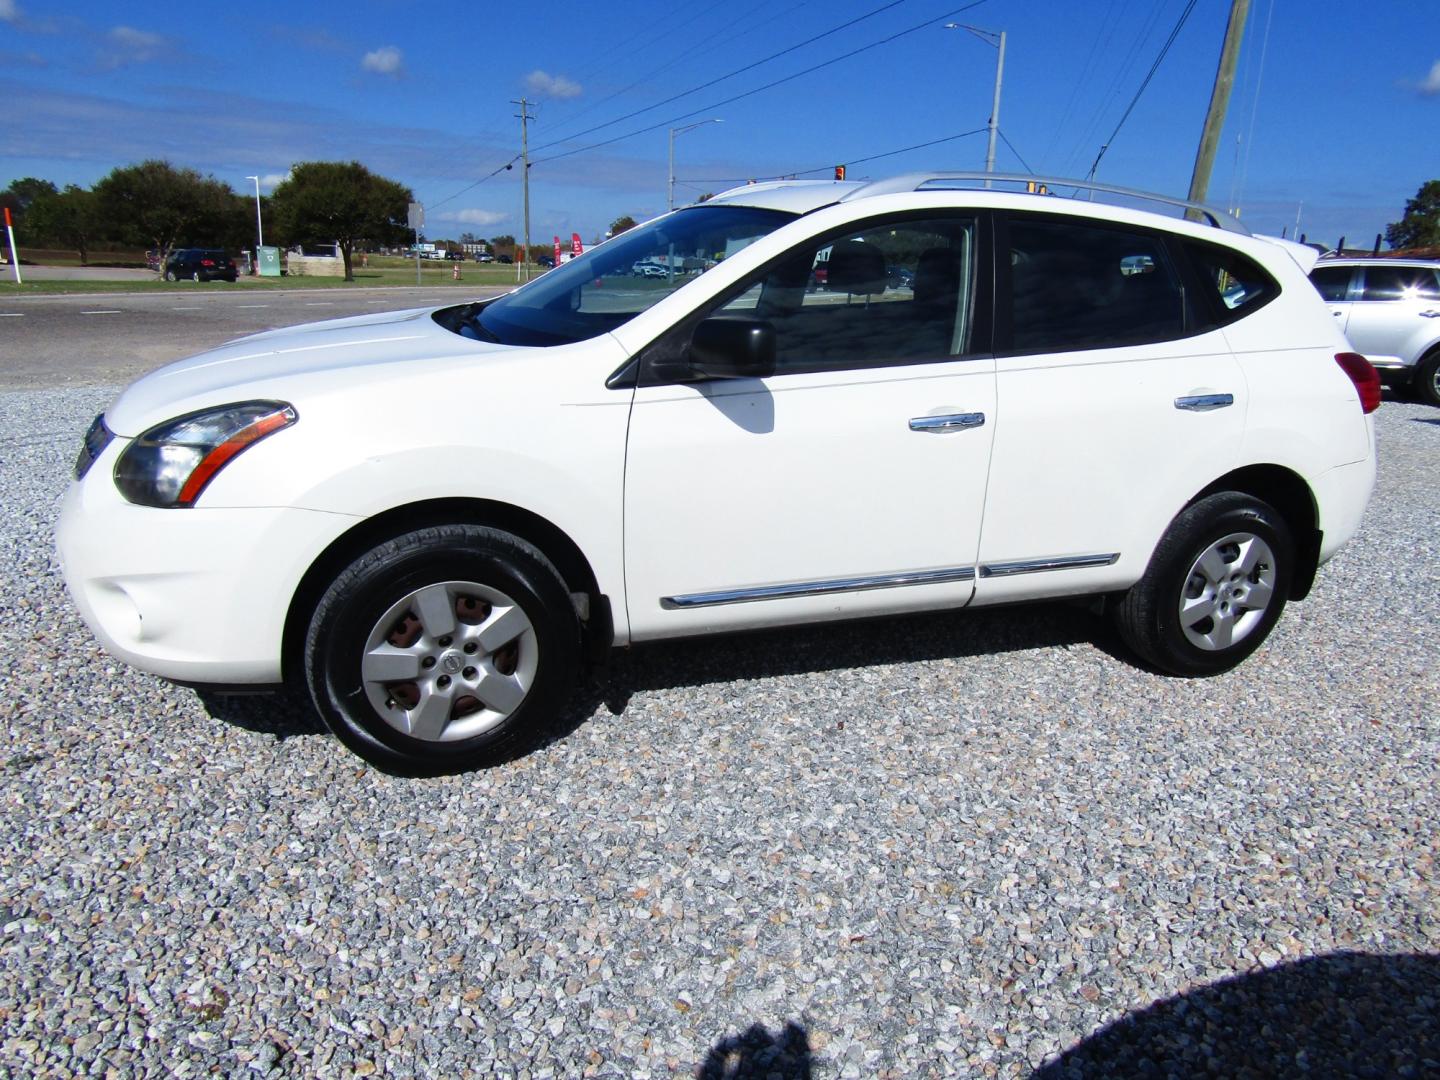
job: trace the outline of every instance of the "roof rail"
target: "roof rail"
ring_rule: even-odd
[[[1215,228],[1250,236],[1250,230],[1232,215],[1202,203],[1157,194],[1140,190],[1074,179],[1023,174],[956,171],[957,172],[914,172],[868,183],[841,196],[841,202],[878,195],[945,189],[978,184],[1043,185],[1051,189],[1068,188],[1178,207],[1199,215]]]

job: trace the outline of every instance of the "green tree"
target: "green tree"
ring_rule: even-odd
[[[501,234],[491,238],[488,242],[491,249],[497,251],[501,249],[511,248],[515,246],[516,242],[515,237],[509,234]]]
[[[1421,185],[1414,198],[1407,201],[1401,221],[1388,224],[1385,233],[1387,243],[1393,248],[1400,249],[1440,246],[1440,180],[1431,180]]]
[[[138,165],[116,168],[92,188],[101,232],[120,242],[154,247],[160,251],[162,267],[172,249],[181,243],[214,244],[234,210],[236,196],[225,183],[189,168],[177,169],[167,161],[153,158]]]
[[[362,163],[352,162],[308,162],[295,164],[288,179],[275,189],[272,196],[273,215],[282,236],[292,243],[338,243],[344,263],[345,280],[353,281],[352,252],[358,240],[379,244],[402,243],[408,238],[407,209],[414,196],[410,190],[397,182],[370,172]]]
[[[31,177],[24,177],[13,181],[4,191],[0,191],[0,206],[10,211],[16,229],[21,227],[29,207],[37,197],[48,194],[53,196],[57,189],[52,182]]]
[[[637,223],[633,217],[629,215],[622,215],[610,224],[609,230],[610,236],[615,236],[636,227]]]
[[[88,251],[101,232],[101,222],[95,194],[75,185],[67,185],[64,191],[38,195],[31,203],[27,212],[27,229],[39,242],[56,244],[76,250],[83,264],[88,262]]]

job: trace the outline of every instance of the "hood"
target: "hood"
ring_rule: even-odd
[[[451,362],[487,353],[512,352],[513,348],[468,340],[439,326],[431,316],[438,307],[358,316],[267,331],[232,341],[211,351],[162,367],[129,386],[105,413],[107,426],[117,434],[132,438],[157,423],[193,409],[245,399],[287,396],[285,384],[300,381],[303,377],[383,365]]]

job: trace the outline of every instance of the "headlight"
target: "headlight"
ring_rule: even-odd
[[[239,453],[261,439],[296,422],[298,416],[291,405],[274,401],[253,401],[218,407],[176,418],[148,430],[128,446],[118,459],[113,476],[118,490],[130,502],[152,507],[191,507],[212,478]]]

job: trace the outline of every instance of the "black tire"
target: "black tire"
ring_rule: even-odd
[[[1415,372],[1411,385],[1411,390],[1416,400],[1433,407],[1440,407],[1440,349],[1436,349],[1421,360]]]
[[[550,726],[576,685],[580,653],[580,626],[565,583],[551,562],[537,549],[513,535],[485,527],[452,525],[423,529],[397,537],[360,556],[338,575],[316,606],[305,641],[304,668],[313,702],[328,727],[348,748],[383,770],[409,775],[435,775],[462,771],[506,760],[529,748]],[[362,670],[362,660],[403,652],[402,664],[424,663],[412,679],[406,671],[397,680]],[[506,635],[528,619],[528,627],[499,645],[482,643],[480,636],[491,631]],[[425,623],[440,624],[448,617],[452,632],[431,634]],[[508,699],[493,704],[498,689],[504,689]]]
[[[164,281],[173,282],[177,280],[175,273],[171,269],[166,269],[163,274]]]
[[[201,271],[197,270],[192,272],[192,280],[198,283],[202,281]]]
[[[1187,677],[1214,675],[1233,668],[1258,648],[1282,614],[1295,569],[1295,544],[1285,520],[1273,507],[1249,495],[1224,491],[1199,500],[1177,516],[1157,546],[1144,575],[1113,608],[1115,624],[1123,639],[1140,657],[1164,672]],[[1185,604],[1191,605],[1189,615],[1181,612]],[[1211,555],[1202,568],[1201,556]]]

